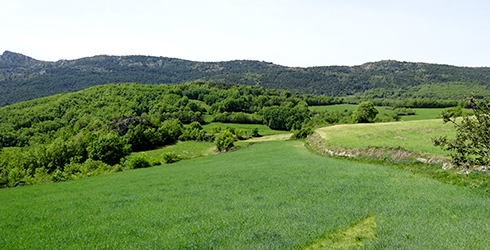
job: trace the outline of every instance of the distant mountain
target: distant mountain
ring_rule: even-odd
[[[318,95],[341,96],[356,96],[360,98],[387,98],[392,99],[409,98],[459,99],[464,95],[474,91],[485,97],[490,97],[490,68],[475,68],[433,64],[392,61],[384,61],[368,63],[358,66],[330,66],[302,68],[298,67],[288,67],[260,61],[242,60],[219,62],[198,62],[173,58],[142,56],[111,56],[103,55],[73,60],[61,60],[53,62],[39,60],[17,53],[6,51],[0,56],[0,107],[18,102],[61,93],[78,91],[93,86],[114,83],[132,82],[146,84],[178,84],[197,80],[262,86],[266,88],[285,89],[294,92]]]

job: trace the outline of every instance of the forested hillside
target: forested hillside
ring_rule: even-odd
[[[146,150],[170,144],[178,141],[214,141],[223,130],[234,140],[246,136],[243,131],[225,130],[218,127],[206,132],[203,128],[205,114],[216,122],[235,123],[264,124],[275,130],[299,130],[312,118],[312,114],[308,109],[308,105],[325,105],[343,102],[341,98],[294,94],[289,91],[266,89],[261,87],[205,82],[174,85],[148,85],[131,83],[97,86],[74,93],[67,93],[14,104],[0,108],[0,187],[62,180],[120,169],[119,163],[131,169],[136,163],[123,160],[133,151]],[[350,115],[337,112],[323,112],[323,116],[317,118],[317,122],[322,122],[328,113],[329,122],[335,122],[341,119],[351,119]]]
[[[275,89],[284,89],[292,92],[339,97],[354,96],[361,98],[405,99],[410,98],[427,98],[449,100],[459,100],[464,95],[474,91],[485,97],[490,97],[490,68],[473,68],[421,63],[415,63],[392,61],[382,61],[350,67],[346,66],[331,66],[302,68],[281,66],[266,62],[243,60],[220,62],[197,62],[173,58],[142,56],[97,56],[73,60],[62,60],[54,62],[40,61],[21,54],[6,51],[0,57],[0,106],[60,93],[73,92],[93,86],[114,83],[132,82],[144,84],[178,84],[197,80],[249,85]]]

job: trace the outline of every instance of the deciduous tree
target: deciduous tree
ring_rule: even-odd
[[[441,113],[444,123],[450,122],[453,123],[457,131],[456,138],[452,139],[448,139],[446,135],[433,140],[435,145],[440,147],[445,150],[451,151],[450,155],[453,164],[459,167],[486,166],[490,165],[490,103],[486,100],[477,99],[473,96],[465,99],[465,102],[471,105],[474,115],[464,115],[461,120],[457,120],[458,113],[450,109],[446,109]]]
[[[378,113],[378,111],[374,106],[374,104],[370,101],[360,103],[357,107],[354,113],[354,118],[357,123],[370,123],[374,122],[374,119]]]

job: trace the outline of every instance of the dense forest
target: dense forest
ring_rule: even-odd
[[[0,187],[65,180],[107,172],[142,167],[142,160],[126,158],[131,152],[146,150],[170,144],[179,140],[212,141],[221,136],[239,138],[245,137],[242,131],[229,131],[224,128],[215,128],[211,131],[205,131],[200,124],[205,124],[205,116],[216,122],[264,124],[275,130],[300,130],[315,123],[354,122],[349,114],[338,112],[311,113],[307,106],[341,103],[343,99],[334,97],[293,94],[289,91],[268,89],[260,87],[230,84],[197,82],[197,83],[150,85],[130,83],[122,84],[110,84],[92,87],[78,92],[61,94],[14,104],[0,108]]]
[[[245,60],[221,62],[197,62],[173,58],[142,56],[97,56],[73,60],[61,60],[54,62],[40,61],[21,54],[5,51],[0,57],[0,107],[18,102],[61,93],[74,92],[94,86],[115,83],[131,82],[145,84],[179,84],[198,80],[254,86],[260,86],[270,89],[284,89],[293,93],[347,97],[359,102],[363,99],[396,100],[417,99],[460,100],[465,94],[469,94],[473,91],[484,97],[490,97],[490,68],[475,68],[433,64],[387,61],[368,63],[358,66],[331,66],[302,68],[281,66],[266,62]]]

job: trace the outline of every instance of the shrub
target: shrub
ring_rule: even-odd
[[[97,175],[110,172],[111,168],[111,166],[104,162],[97,160],[92,160],[88,159],[85,163],[81,165],[80,170],[80,176],[84,177]]]
[[[134,169],[151,167],[152,165],[150,161],[143,154],[139,154],[137,155],[128,157],[124,162],[124,167],[127,169]]]
[[[294,133],[292,137],[290,138],[295,139],[301,139],[305,138],[309,135],[310,135],[314,132],[312,128],[310,127],[305,127],[298,130],[294,131]]]
[[[109,132],[111,133],[103,134],[99,135],[99,138],[91,142],[88,150],[89,158],[94,160],[98,160],[106,163],[112,165],[119,163],[120,159],[130,154],[131,150],[131,145],[127,145],[117,132]]]
[[[377,114],[378,114],[378,110],[375,108],[373,103],[369,101],[367,101],[359,104],[356,108],[356,109],[354,113],[354,120],[358,123],[370,123],[374,122],[374,120]]]
[[[162,155],[164,162],[164,163],[168,164],[180,161],[182,158],[174,152],[166,152]]]
[[[213,134],[217,134],[221,131],[221,127],[217,126],[212,126],[210,132]]]
[[[215,141],[215,144],[218,150],[221,151],[227,151],[231,149],[234,145],[233,135],[229,130],[225,130],[219,134]]]
[[[260,137],[259,131],[260,130],[256,127],[252,129],[252,137]]]

